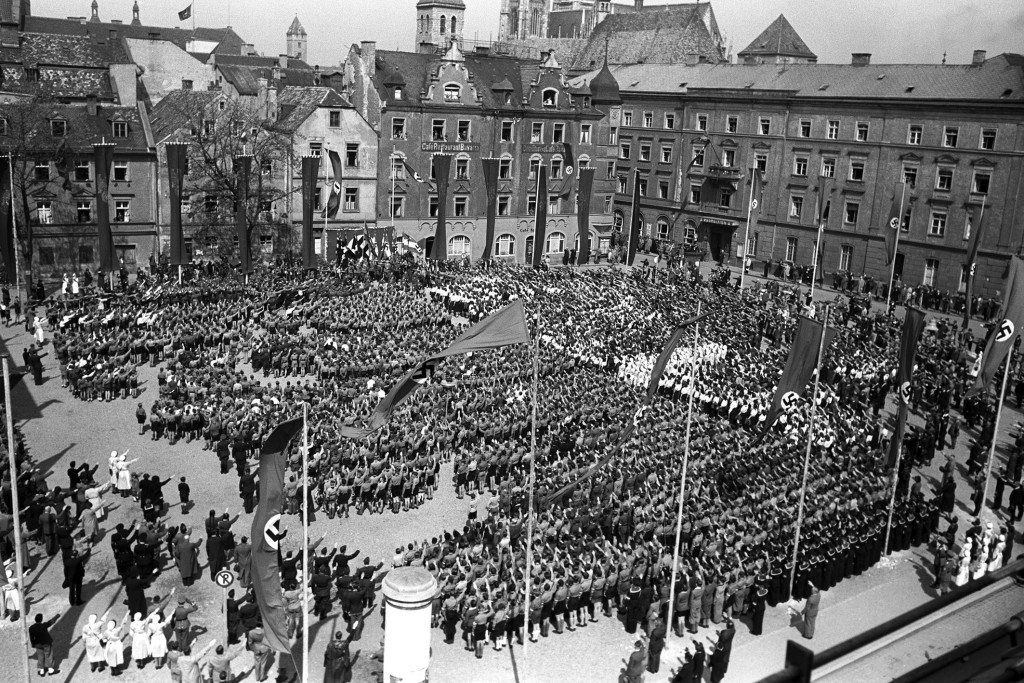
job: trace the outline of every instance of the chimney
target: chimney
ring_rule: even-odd
[[[636,10],[642,10],[644,5],[644,0],[634,0],[634,5]]]
[[[123,24],[123,20],[116,19],[112,19],[111,18],[110,23],[115,24]]]
[[[240,46],[240,54],[243,56],[253,56],[256,54],[254,44],[244,43]]]
[[[854,66],[866,66],[870,64],[871,53],[852,53],[852,57],[851,64]]]
[[[376,45],[375,41],[362,41],[360,44],[360,53],[364,62],[368,67],[372,74],[375,67],[376,49]]]
[[[282,69],[288,68],[289,56],[282,53],[279,57],[278,66]]]
[[[972,58],[972,66],[979,66],[983,64],[986,60],[986,56],[987,54],[986,50],[974,50]]]
[[[699,58],[698,53],[686,53],[684,59],[684,63],[688,66],[694,66],[698,64]]]
[[[98,97],[94,94],[88,94],[87,97],[87,112],[89,116],[94,117],[98,115]]]
[[[542,63],[547,61],[550,55],[550,51],[542,50],[540,53],[540,59]]]
[[[490,46],[486,45],[477,45],[475,49],[477,55],[490,55]]]

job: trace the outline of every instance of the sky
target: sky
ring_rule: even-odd
[[[945,51],[949,63],[969,63],[974,49],[984,49],[991,56],[1004,52],[1024,53],[1024,0],[714,0],[712,4],[720,29],[736,53],[741,50],[780,14],[784,14],[821,62],[848,62],[852,52],[870,52],[874,63],[940,63]],[[373,39],[381,49],[414,49],[415,0],[293,0],[284,3],[265,0],[195,0],[193,5],[197,25],[217,27],[230,26],[264,55],[276,55],[285,51],[285,32],[296,14],[308,33],[310,63],[326,66],[343,63],[350,44]],[[497,35],[501,0],[467,0],[464,37],[486,40]],[[179,22],[176,14],[193,0],[139,0],[142,23],[149,25],[189,27],[191,22]],[[90,16],[91,0],[32,0],[33,13],[44,17]],[[101,20],[119,19],[130,23],[133,0],[98,0]],[[647,0],[648,5],[677,4],[677,0]]]

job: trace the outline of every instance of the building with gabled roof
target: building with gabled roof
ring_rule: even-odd
[[[780,14],[772,23],[743,50],[739,52],[737,56],[740,62],[746,64],[757,64],[772,63],[776,64],[817,63],[817,57],[810,49],[783,14]]]

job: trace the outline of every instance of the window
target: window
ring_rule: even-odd
[[[211,213],[216,211],[218,206],[218,201],[216,195],[210,194],[206,194],[204,197],[204,212]]]
[[[965,264],[961,264],[960,272],[960,276],[958,288],[958,292],[962,293],[966,290],[967,282],[970,270],[969,266]]]
[[[693,154],[692,165],[702,167],[704,166],[705,158],[705,147],[693,147]]]
[[[316,156],[321,156],[323,146],[322,142],[309,142],[309,154]]]
[[[953,168],[948,168],[940,167],[937,172],[935,190],[940,191],[947,192],[951,191],[953,182]]]
[[[467,256],[471,256],[471,241],[469,237],[465,235],[455,235],[449,239],[448,248],[448,255],[458,257]]]
[[[50,121],[51,135],[55,137],[65,137],[67,130],[67,122],[62,119],[55,119]]]
[[[545,249],[546,253],[559,253],[563,251],[565,247],[565,237],[563,233],[559,232],[552,232],[547,238],[545,245]]]
[[[116,160],[113,163],[113,181],[126,181],[129,179],[128,174],[128,162],[123,160],[120,161]]]
[[[669,237],[669,223],[666,217],[658,217],[656,224],[656,235],[659,240],[667,240]]]
[[[341,126],[341,110],[329,110],[329,127],[336,128]]]
[[[270,176],[273,172],[273,165],[272,161],[268,160],[263,160],[260,164],[260,173],[265,176]]]
[[[581,124],[580,130],[579,143],[582,144],[591,144],[592,134],[592,124]]]
[[[548,88],[544,90],[542,94],[542,106],[548,108],[553,108],[557,106],[558,94],[557,90]]]
[[[76,219],[78,223],[89,223],[92,219],[91,211],[92,205],[91,201],[85,200],[81,200],[76,202]]]
[[[406,179],[404,158],[392,156],[390,159],[390,169],[391,167],[390,177],[395,180],[402,180]]]
[[[853,247],[849,245],[842,245],[840,254],[839,269],[841,271],[849,271],[853,253]]]
[[[639,154],[639,161],[649,162],[651,158],[651,144],[645,143],[640,145]]]
[[[91,178],[91,170],[89,161],[75,160],[74,180],[78,182],[88,182]]]
[[[52,202],[48,200],[36,201],[36,218],[38,224],[51,224],[53,221]]]
[[[124,121],[111,121],[112,129],[112,134],[114,138],[128,138],[128,124]]]
[[[402,100],[404,96],[403,92],[403,88],[400,86],[395,86],[393,90],[393,99],[397,101],[398,100]]]
[[[313,211],[323,211],[325,206],[325,191],[327,189],[316,183],[313,196],[314,202]]]
[[[48,181],[50,178],[50,169],[48,161],[35,161],[33,177],[37,181]]]
[[[189,79],[182,79],[181,84],[181,89],[185,91],[189,91],[193,90],[193,80]]]
[[[548,205],[548,214],[553,215],[561,213],[560,208],[561,203],[560,199],[562,199],[557,195],[550,195]]]
[[[847,201],[845,205],[844,218],[844,224],[851,226],[856,226],[859,215],[859,202]]]
[[[719,206],[723,208],[729,208],[731,205],[731,199],[733,195],[733,191],[726,189],[722,189],[720,195],[720,199]]]
[[[804,203],[804,197],[797,195],[791,195],[790,200],[790,204],[789,217],[798,219],[801,217]]]
[[[908,129],[908,135],[907,142],[911,145],[922,145],[923,128],[921,125],[911,124]]]
[[[797,244],[798,246],[797,238],[792,237],[788,237],[786,243],[786,248],[785,257],[787,261],[795,261],[797,250]]]
[[[429,217],[436,218],[438,214],[438,197],[435,195],[429,197],[428,204],[428,213]]]
[[[615,178],[616,174],[616,167],[614,162],[606,162],[606,179],[611,180]]]
[[[996,129],[982,129],[979,146],[982,150],[994,150],[995,148],[996,135],[997,133]]]
[[[794,166],[793,175],[803,177],[807,177],[808,158],[803,156],[799,156],[794,158]]]
[[[499,195],[497,205],[497,214],[500,216],[509,216],[511,207],[511,196],[507,195]]]
[[[609,128],[609,136],[608,145],[617,145],[617,128]]]
[[[904,165],[903,170],[903,181],[907,186],[908,189],[915,189],[917,176],[917,167]]]
[[[805,138],[811,137],[812,129],[812,122],[807,119],[802,119],[799,123],[799,136]]]
[[[909,232],[911,223],[912,213],[912,205],[908,204],[905,209],[902,222],[900,228],[902,232]]]
[[[763,173],[767,171],[768,158],[767,153],[760,153],[755,153],[754,165],[756,169]]]
[[[639,191],[640,196],[647,196],[648,180],[646,176],[639,176],[636,182],[638,183]]]
[[[865,166],[863,161],[851,161],[850,165],[849,180],[856,182],[863,182],[864,178],[864,174]]]
[[[560,143],[564,141],[565,123],[553,123],[553,130],[552,141],[556,143]]]
[[[358,166],[359,152],[360,145],[357,143],[348,143],[346,146],[346,151],[345,162],[346,166],[351,168]]]
[[[460,97],[461,87],[457,84],[448,84],[444,86],[443,94],[444,92],[444,101],[449,102],[456,102],[460,101]]]
[[[54,247],[48,246],[40,246],[38,249],[40,266],[55,266],[55,251]]]
[[[926,259],[923,280],[923,285],[928,286],[934,286],[935,278],[939,265],[938,259]]]
[[[625,175],[617,176],[618,193],[622,194],[626,194],[628,190],[627,183],[627,178]]]
[[[468,215],[468,197],[464,195],[459,195],[454,198],[454,217],[464,217]]]
[[[93,247],[90,245],[79,245],[78,250],[78,260],[80,264],[92,263],[94,259]]]
[[[457,140],[461,142],[471,141],[471,122],[468,120],[459,120],[457,124]]]
[[[215,122],[210,119],[204,119],[202,123],[202,128],[204,136],[207,137],[214,135],[215,131]]]
[[[113,203],[115,204],[114,219],[117,222],[130,222],[131,218],[130,213],[130,200],[126,199],[118,199]]]
[[[392,139],[406,139],[407,136],[406,131],[406,119],[397,117],[392,120]]]
[[[658,199],[669,199],[669,180],[660,179],[658,183]]]
[[[631,153],[631,144],[627,142],[624,142],[620,144],[619,158],[626,160],[630,159]]]
[[[708,115],[704,114],[696,114],[696,129],[702,131],[707,131],[708,125]]]
[[[823,158],[821,168],[821,176],[827,178],[835,178],[836,159],[832,158]]]
[[[537,206],[537,199],[536,195],[527,195],[527,214],[532,216],[536,214]]]
[[[856,127],[856,140],[864,142],[868,141],[869,127],[869,122],[857,122]]]
[[[624,111],[623,114],[623,126],[632,126],[632,111]]]
[[[990,178],[990,172],[975,171],[972,186],[972,193],[976,194],[987,195],[989,190]]]
[[[529,175],[529,179],[536,179],[538,175],[540,164],[542,160],[539,156],[535,156],[530,158]]]
[[[353,212],[358,211],[359,201],[358,188],[350,187],[346,187],[344,190],[344,201],[343,210],[347,212]]]
[[[468,168],[469,160],[466,158],[459,158],[455,160],[455,178],[458,180],[468,180]]]
[[[660,149],[660,159],[661,163],[671,163],[672,159],[672,146],[662,146]]]
[[[556,156],[551,159],[551,165],[550,176],[552,180],[561,179],[562,175],[563,161],[560,156]]]
[[[738,130],[738,116],[727,116],[727,132],[732,133],[736,133]]]
[[[958,127],[952,127],[948,126],[944,128],[943,146],[955,148],[957,146],[958,136]]]
[[[675,121],[676,117],[674,113],[666,113],[664,116],[664,128],[669,129],[674,129],[675,125]]]
[[[690,203],[697,205],[701,204],[701,187],[698,185],[691,185],[690,190]]]
[[[260,235],[259,237],[260,253],[265,254],[273,254],[273,235]]]
[[[649,128],[653,127],[653,123],[654,117],[653,112],[643,112],[643,128]]]
[[[499,171],[498,178],[505,180],[511,179],[512,175],[511,166],[512,168],[512,159],[507,157],[499,160]]]
[[[503,142],[512,142],[514,133],[514,122],[509,120],[505,120],[501,122],[500,141]]]
[[[947,213],[944,211],[932,211],[928,234],[931,236],[935,236],[940,237],[944,236],[947,219]]]
[[[543,143],[543,136],[544,126],[543,122],[533,122],[531,130],[531,143]]]
[[[771,128],[771,117],[759,117],[759,127],[758,131],[760,135],[769,135]]]
[[[723,165],[726,167],[735,167],[735,161],[736,151],[734,150],[728,149],[723,151],[722,157],[723,161]]]
[[[838,139],[839,135],[840,124],[839,120],[828,120],[827,127],[827,139],[834,140]]]
[[[515,254],[515,237],[510,234],[501,234],[496,241],[496,255],[501,256],[510,256]]]
[[[431,140],[434,141],[446,141],[446,121],[443,119],[432,119]]]

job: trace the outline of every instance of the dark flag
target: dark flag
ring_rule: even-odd
[[[247,274],[252,272],[251,251],[249,236],[247,216],[248,198],[248,188],[250,179],[252,155],[243,155],[235,158],[237,164],[236,205],[236,231],[239,248],[240,273]]]
[[[636,169],[634,176],[633,191],[631,205],[631,213],[628,240],[627,259],[626,263],[630,266],[633,265],[640,237],[641,226],[640,213],[640,172]]]
[[[499,169],[499,159],[495,158],[482,158],[484,182],[487,203],[486,208],[486,226],[484,247],[482,259],[486,260],[491,258],[492,244],[494,239],[497,205],[497,192]]]
[[[178,12],[178,16],[180,21],[184,21],[188,19],[192,16],[192,3],[184,9]]]
[[[568,142],[563,142],[563,170],[564,182],[559,194],[560,197],[570,199],[577,175],[576,161],[572,145]]]
[[[762,210],[763,181],[759,170],[755,168],[752,171],[752,176],[749,207],[748,234],[756,230]],[[747,249],[747,245],[744,245],[744,259],[748,258]]]
[[[509,345],[530,343],[531,338],[526,324],[522,300],[518,300],[485,318],[465,332],[446,349],[435,354],[423,361],[396,383],[388,394],[378,405],[364,428],[344,426],[341,430],[342,437],[355,439],[362,438],[381,428],[388,420],[399,404],[403,401],[419,386],[428,380],[441,360],[450,356],[498,348]]]
[[[16,256],[16,250],[13,235],[14,208],[11,201],[12,195],[11,186],[12,180],[10,172],[10,156],[2,156],[0,160],[0,249],[7,283],[13,283],[17,277]]]
[[[646,397],[645,405],[649,405],[652,401],[658,387],[665,368],[673,353],[680,342],[684,333],[689,326],[710,315],[710,310],[698,316],[695,316],[683,322],[673,333],[653,366]]]
[[[589,261],[590,241],[590,229],[589,224],[594,172],[594,168],[584,168],[579,171],[578,178],[577,213],[577,222],[579,238],[579,245],[577,257],[577,264],[584,264]]]
[[[976,268],[976,261],[981,241],[981,235],[985,207],[983,202],[976,226],[973,220],[968,223],[969,229],[966,267],[967,265],[967,277],[965,293],[965,304],[962,324],[964,328],[968,327],[972,311],[973,287]]]
[[[425,180],[403,157],[402,161],[404,168],[406,172],[407,176],[411,177],[414,181],[421,184],[425,182]]]
[[[450,179],[452,156],[447,154],[439,154],[433,156],[433,162],[436,175],[437,190],[438,196],[437,221],[432,248],[429,257],[435,260],[447,260],[447,203]]]
[[[801,316],[795,338],[791,347],[783,373],[778,385],[765,421],[764,430],[754,442],[759,442],[773,425],[784,409],[789,409],[796,405],[812,376],[818,361],[818,350],[821,343],[822,324],[809,318]],[[823,349],[827,349],[836,333],[831,327],[826,334]]]
[[[902,443],[911,391],[911,384],[918,341],[924,327],[924,313],[917,309],[908,307],[904,323],[900,347],[899,364],[896,377],[898,408],[897,420],[890,446],[887,467],[892,469],[895,465]]]
[[[341,190],[342,166],[340,154],[332,149],[327,149],[333,173],[333,182],[326,208],[326,216],[333,219],[337,216],[341,201]]]
[[[891,266],[896,257],[898,237],[902,218],[902,209],[905,190],[905,182],[899,191],[894,191],[894,195],[888,216],[884,232],[886,251],[886,265]]]
[[[189,144],[181,142],[170,142],[165,145],[168,173],[168,188],[170,215],[170,264],[174,266],[185,265],[188,261],[183,234],[181,204],[184,180],[186,173]]]
[[[260,455],[259,470],[259,499],[251,527],[252,551],[252,580],[255,597],[262,616],[267,646],[278,652],[290,652],[282,590],[278,562],[279,544],[284,535],[280,529],[285,463],[284,453],[289,443],[303,428],[303,418],[299,417],[277,425],[264,442]]]
[[[97,221],[100,261],[100,266],[105,273],[110,274],[115,270],[115,253],[111,229],[109,205],[110,200],[109,183],[110,172],[113,160],[113,150],[115,146],[113,143],[93,143],[96,180]]]
[[[320,155],[304,155],[301,160],[302,178],[302,253],[303,269],[308,270],[316,269],[316,261],[313,236],[313,224],[317,177],[319,168]]]
[[[546,168],[542,163],[538,170],[538,177],[535,214],[535,224],[532,259],[532,267],[537,268],[541,266],[546,230],[548,197],[547,176]]]
[[[982,367],[974,384],[968,392],[968,396],[989,388],[998,369],[1013,347],[1014,341],[1021,331],[1021,326],[1024,321],[1024,261],[1014,255],[1011,259],[1010,271],[1003,308],[1003,318],[989,336],[982,357]]]

